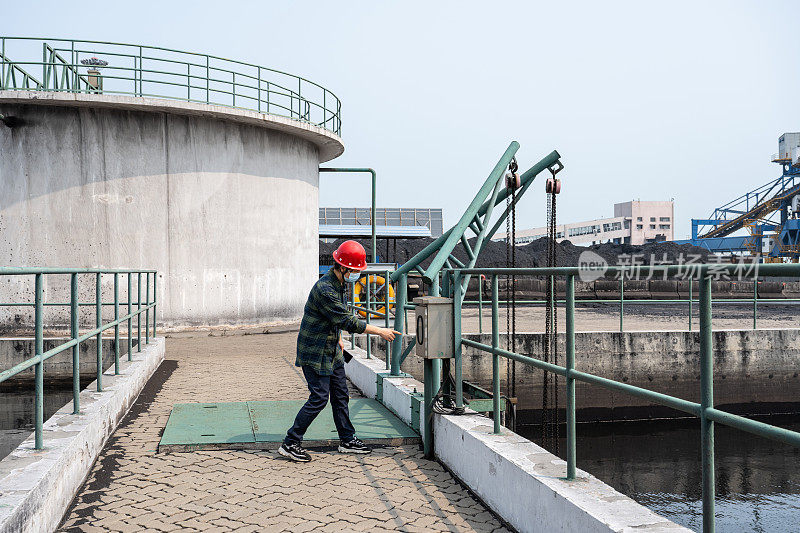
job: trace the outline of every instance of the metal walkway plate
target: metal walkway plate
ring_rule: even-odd
[[[173,408],[158,447],[159,451],[188,451],[208,449],[276,449],[280,444],[305,400],[283,401],[252,401],[248,402],[176,404]],[[419,443],[420,436],[375,399],[355,398],[349,401],[350,417],[359,438],[369,444],[395,445]],[[317,417],[306,433],[303,445],[308,448],[338,445],[338,435],[334,424],[330,404]]]

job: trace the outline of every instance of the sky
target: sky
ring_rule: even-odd
[[[613,203],[634,200],[675,200],[676,238],[687,238],[692,218],[706,218],[714,208],[780,175],[780,168],[769,161],[781,133],[800,130],[800,41],[797,37],[800,1],[734,2],[413,2],[361,1],[229,2],[143,0],[136,2],[12,2],[2,8],[1,35],[104,40],[159,46],[232,58],[298,74],[328,88],[341,99],[344,154],[328,165],[376,168],[379,207],[442,207],[446,228],[455,223],[511,140],[519,141],[518,162],[524,171],[555,148],[565,164],[558,210],[559,224],[613,216]],[[369,206],[370,191],[366,176],[322,174],[320,189],[320,206]],[[545,225],[544,174],[519,203],[516,226],[520,229]]]

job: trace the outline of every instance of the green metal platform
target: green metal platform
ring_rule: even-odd
[[[284,401],[253,401],[245,402],[176,404],[173,408],[158,447],[158,451],[189,451],[211,449],[275,449],[280,445],[304,400]],[[420,443],[420,436],[378,401],[373,399],[357,398],[349,400],[350,416],[358,437],[367,444],[395,445]],[[304,447],[321,447],[337,445],[339,441],[329,404],[309,427],[303,443]]]

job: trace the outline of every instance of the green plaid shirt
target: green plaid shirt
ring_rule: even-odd
[[[345,286],[336,276],[332,267],[312,288],[306,303],[297,342],[296,366],[307,366],[313,368],[319,375],[331,375],[333,369],[344,364],[343,354],[338,342],[341,329],[353,333],[364,333],[367,322],[357,319],[349,313],[346,304]]]

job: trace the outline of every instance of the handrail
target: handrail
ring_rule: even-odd
[[[687,278],[699,281],[700,327],[700,403],[694,402],[577,370],[575,366],[575,279],[584,269],[573,267],[539,268],[513,268],[453,269],[443,272],[443,276],[452,276],[453,280],[450,285],[455,287],[454,312],[456,407],[463,407],[461,372],[461,346],[468,346],[492,355],[494,359],[492,376],[493,390],[494,433],[500,434],[499,403],[499,357],[510,359],[566,377],[566,399],[567,421],[566,480],[571,481],[576,479],[576,457],[575,382],[580,381],[635,396],[697,416],[701,421],[703,528],[705,532],[714,532],[714,499],[715,495],[714,460],[714,422],[800,448],[800,433],[716,409],[713,400],[713,357],[711,311],[711,282],[713,273],[742,274],[740,265],[696,264]],[[498,278],[502,275],[544,275],[566,277],[566,363],[562,366],[499,348],[499,287]],[[459,296],[460,278],[467,274],[483,274],[491,277],[492,346],[463,338],[460,323],[462,302]],[[767,275],[800,277],[800,264],[755,264],[753,268],[744,273],[745,276]],[[624,274],[635,272],[645,274],[656,272],[687,277],[684,265],[654,265],[634,267],[608,267],[607,272]],[[425,397],[429,399],[434,391],[425,391]],[[426,404],[426,418],[429,412]]]
[[[0,90],[27,90],[157,97],[245,109],[302,121],[341,136],[341,102],[336,95],[321,85],[300,76],[250,63],[200,53],[126,43],[48,38],[0,36]],[[95,56],[107,57],[113,65],[97,65],[81,63]],[[37,80],[21,66],[42,67],[42,80]],[[41,60],[33,54],[40,42]],[[6,52],[14,47],[11,60]]]
[[[35,366],[35,408],[34,419],[35,449],[43,449],[44,362],[62,352],[72,348],[73,414],[80,413],[80,365],[79,354],[80,344],[94,337],[96,341],[96,385],[98,393],[102,391],[103,361],[102,333],[110,329],[114,329],[114,374],[120,374],[120,344],[119,329],[121,324],[127,324],[127,349],[128,361],[132,361],[133,345],[140,353],[142,344],[142,317],[144,316],[144,340],[147,345],[156,334],[157,282],[157,271],[144,269],[54,268],[0,267],[0,276],[34,276],[34,302],[1,303],[3,307],[13,306],[34,307],[34,356],[0,372],[0,383],[30,368]],[[44,351],[44,306],[70,306],[70,340],[61,343],[49,350]],[[44,279],[45,275],[70,275],[70,302],[44,302]],[[93,275],[95,281],[94,302],[80,302],[78,294],[78,275]],[[80,334],[79,308],[88,305],[95,306],[95,327]],[[103,302],[103,274],[113,276],[113,301]],[[120,301],[119,288],[120,275],[127,276],[127,294],[124,302]],[[113,305],[114,318],[104,324],[102,318],[103,307]],[[120,315],[120,303],[127,305],[127,313]],[[134,342],[133,319],[136,320],[136,339]],[[143,275],[145,279],[145,292],[142,296],[142,279]],[[135,278],[136,293],[132,292]],[[149,322],[152,311],[152,330]],[[149,285],[152,276],[152,293]]]

